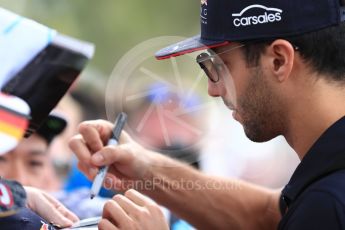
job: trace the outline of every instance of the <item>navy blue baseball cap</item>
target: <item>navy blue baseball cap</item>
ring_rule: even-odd
[[[2,179],[0,176],[0,229],[2,229],[2,227],[1,222],[4,217],[7,217],[12,215],[16,213],[26,205],[26,197],[27,199],[26,193],[22,185],[15,181],[8,180]]]
[[[27,196],[25,191],[22,185],[15,181],[0,179],[0,230],[11,230],[15,229],[28,230],[37,230],[41,229],[46,230],[54,230],[53,226],[52,226],[39,216],[35,213],[26,207],[26,200]]]
[[[232,42],[240,42],[252,40],[261,40],[277,38],[282,38],[319,30],[328,27],[338,25],[345,20],[345,9],[341,5],[341,0],[274,0],[243,0],[239,1],[223,0],[201,0],[201,8],[200,12],[201,24],[201,34],[193,37],[186,40],[169,46],[157,52],[155,55],[157,59],[164,59],[181,55],[199,50],[223,46]]]
[[[0,218],[0,229],[3,230],[12,230],[16,229],[25,230],[55,230],[56,228],[43,219],[34,212],[28,208],[24,207],[14,214],[6,217]]]

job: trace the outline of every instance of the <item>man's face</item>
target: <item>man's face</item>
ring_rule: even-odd
[[[23,139],[15,149],[9,152],[4,155],[0,156],[0,175],[7,179],[12,179],[18,181],[24,185],[36,187],[41,188],[45,188],[47,174],[47,170],[50,166],[50,161],[49,156],[47,153],[48,144],[44,139],[39,136],[34,134],[29,139]]]
[[[233,117],[243,125],[245,133],[250,140],[257,142],[262,142],[267,141],[279,135],[282,127],[279,117],[280,109],[279,97],[275,92],[269,79],[270,75],[266,74],[265,69],[260,65],[253,67],[249,67],[244,57],[243,48],[238,48],[220,55],[219,56],[228,70],[220,78],[219,82],[215,83],[209,81],[209,86],[208,91],[210,96],[216,97],[221,96],[226,106],[233,111]],[[216,53],[221,53],[224,49],[216,49]]]

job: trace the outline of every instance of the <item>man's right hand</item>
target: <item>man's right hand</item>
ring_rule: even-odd
[[[149,196],[175,213],[199,229],[276,229],[281,218],[279,210],[279,200],[280,192],[278,192],[240,181],[209,176],[205,175],[186,165],[145,149],[132,140],[126,133],[122,132],[119,146],[104,146],[111,134],[113,125],[105,121],[98,120],[80,124],[79,131],[80,135],[75,136],[70,142],[70,146],[79,159],[79,168],[92,180],[100,166],[109,165],[109,176],[112,180],[112,187],[118,191],[126,191],[132,187]],[[134,186],[126,182],[140,182],[145,181],[145,188]],[[113,217],[105,214],[104,218],[109,221],[119,221],[120,216]],[[195,186],[190,189],[185,189],[184,185],[190,181]],[[149,181],[154,182],[154,189],[147,187]],[[150,226],[157,219],[152,219],[146,226]],[[152,210],[151,216],[160,216]],[[208,187],[213,184],[219,187]],[[99,162],[99,156],[104,160]],[[257,217],[248,219],[248,216]],[[125,221],[125,215],[121,220]],[[138,223],[140,219],[135,219]],[[152,226],[161,226],[157,224]]]
[[[129,190],[123,195],[117,195],[113,197],[113,199],[108,201],[105,205],[103,211],[102,219],[97,227],[101,230],[106,229],[106,230],[115,229],[124,229],[128,230],[137,229],[162,230],[169,229],[168,224],[165,219],[164,215],[160,207],[154,202],[150,199],[138,192],[134,190]]]
[[[84,122],[79,125],[79,134],[75,136],[70,140],[69,145],[71,149],[75,154],[79,160],[78,167],[89,179],[93,179],[96,175],[100,166],[110,165],[105,185],[107,187],[111,186],[111,187],[119,191],[124,191],[133,187],[131,182],[141,180],[150,179],[149,168],[153,162],[154,155],[132,140],[126,132],[122,132],[118,146],[106,146],[106,144],[111,135],[113,124],[103,120],[97,120],[93,121],[88,121]]]

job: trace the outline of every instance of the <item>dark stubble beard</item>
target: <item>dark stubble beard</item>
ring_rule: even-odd
[[[252,75],[244,93],[239,99],[238,104],[239,111],[241,116],[245,134],[252,142],[266,142],[280,135],[283,127],[282,113],[281,109],[283,104],[279,103],[279,98],[273,91],[266,80],[263,71],[259,66],[255,68],[253,68]]]

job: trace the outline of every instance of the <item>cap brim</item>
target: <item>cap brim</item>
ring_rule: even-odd
[[[158,51],[155,55],[155,57],[159,60],[166,59],[190,53],[201,50],[218,47],[226,45],[230,43],[229,41],[222,41],[206,40],[201,38],[200,35],[196,35],[198,36],[195,36],[185,40],[169,46]]]
[[[48,144],[49,143],[58,135],[62,133],[65,129],[67,125],[67,121],[62,115],[55,112],[54,112],[50,114],[49,114],[47,118],[43,123],[37,130],[36,133],[42,137],[47,140]]]

